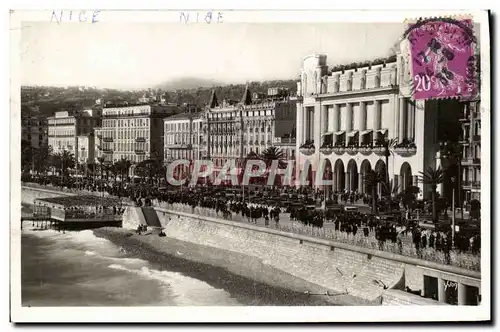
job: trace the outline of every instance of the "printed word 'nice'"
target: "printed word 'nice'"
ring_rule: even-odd
[[[50,21],[59,23],[64,22],[75,22],[90,23],[94,23],[98,22],[98,16],[100,12],[99,10],[87,11],[81,10],[83,11],[63,10],[53,10]]]

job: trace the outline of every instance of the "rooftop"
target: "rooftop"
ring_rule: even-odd
[[[42,204],[45,203],[61,205],[65,207],[87,206],[91,206],[108,205],[108,206],[115,205],[119,205],[121,201],[117,198],[109,197],[104,197],[92,195],[86,195],[82,196],[64,196],[48,198],[38,199],[34,201]]]
[[[165,118],[164,120],[168,121],[173,120],[182,120],[195,119],[200,117],[201,113],[202,112],[195,113],[186,112],[182,113],[176,114]]]

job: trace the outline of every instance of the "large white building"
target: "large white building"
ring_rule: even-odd
[[[57,112],[51,117],[47,118],[48,126],[48,144],[54,153],[58,153],[64,150],[71,152],[77,158],[79,154],[78,147],[78,136],[85,135],[92,133],[95,127],[99,126],[101,122],[101,114],[100,110],[82,110],[84,111],[73,112],[63,111]]]
[[[177,106],[173,107],[153,105],[131,105],[127,106],[121,106],[105,107],[102,112],[102,126],[95,129],[95,135],[99,144],[97,146],[98,157],[103,157],[105,162],[112,163],[124,158],[129,160],[133,163],[139,163],[148,159],[156,159],[163,160],[163,137],[164,133],[163,118],[174,113],[178,108]]]
[[[180,159],[195,160],[200,159],[200,145],[203,141],[201,118],[199,113],[187,113],[177,114],[164,119],[164,133],[165,163],[168,163],[174,160]]]
[[[386,167],[395,186],[402,190],[411,185],[420,186],[422,195],[427,196],[431,189],[418,180],[420,173],[430,166],[434,168],[440,165],[438,154],[440,141],[449,140],[457,141],[460,134],[459,117],[463,106],[456,100],[439,101],[411,101],[411,97],[409,63],[399,54],[376,64],[331,71],[326,64],[327,55],[312,55],[304,58],[301,73],[301,80],[298,85],[296,159],[298,165],[296,175],[307,173],[313,185],[318,169],[330,174],[333,181],[332,191],[357,191],[364,194],[367,188],[364,184],[365,174],[371,169],[380,172],[385,172]],[[384,155],[384,150],[377,146],[377,138],[398,140],[398,145],[394,148],[387,165]]]

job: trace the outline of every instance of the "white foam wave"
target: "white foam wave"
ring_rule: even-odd
[[[214,305],[229,304],[236,305],[239,303],[225,291],[221,289],[217,289],[212,287],[203,281],[185,276],[180,273],[167,271],[161,271],[149,268],[144,266],[139,269],[131,269],[120,264],[111,264],[108,268],[129,272],[160,282],[174,298],[177,305],[193,306],[194,305]]]
[[[86,250],[85,253],[86,256],[95,256],[97,253],[94,251],[92,251]]]

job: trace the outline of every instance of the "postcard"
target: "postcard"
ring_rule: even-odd
[[[274,322],[487,321],[491,319],[490,166],[490,19],[488,11],[381,11],[97,10],[51,10],[11,11],[11,126],[11,221],[11,321],[16,322]]]

